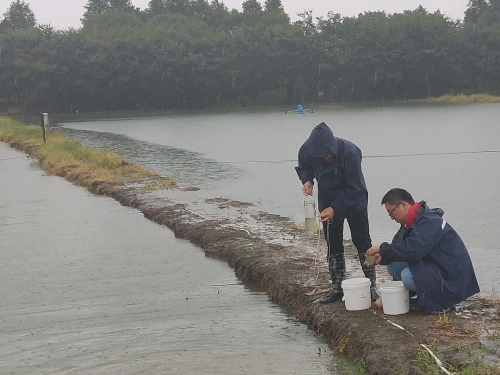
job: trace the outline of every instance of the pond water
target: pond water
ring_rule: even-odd
[[[294,111],[273,110],[215,113],[197,113],[185,115],[107,121],[75,122],[63,124],[68,135],[90,146],[116,151],[127,159],[140,164],[165,176],[176,177],[180,186],[198,186],[205,197],[226,197],[256,204],[264,211],[291,217],[301,223],[304,219],[304,198],[301,193],[301,186],[294,170],[298,150],[315,125],[325,120],[336,136],[350,140],[361,148],[364,156],[363,169],[370,196],[369,211],[372,238],[374,243],[390,240],[397,229],[397,224],[390,220],[380,203],[381,198],[392,187],[406,188],[416,200],[426,200],[431,207],[441,207],[445,212],[445,218],[459,233],[468,247],[484,294],[493,293],[500,285],[500,268],[490,266],[497,263],[498,242],[494,221],[499,205],[496,192],[500,183],[499,163],[500,104],[434,105],[405,104],[386,106],[340,106],[316,108],[316,112],[299,115]]]
[[[0,228],[2,267],[0,274],[0,364],[2,374],[183,374],[337,374],[339,365],[325,342],[270,301],[265,293],[242,283],[225,263],[205,257],[203,251],[186,241],[176,239],[171,231],[144,218],[140,212],[121,205],[111,198],[94,196],[58,177],[48,176],[34,167],[24,155],[0,143],[0,173],[2,177],[0,208]]]

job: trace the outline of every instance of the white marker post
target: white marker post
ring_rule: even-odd
[[[49,125],[49,120],[48,113],[40,113],[41,119],[42,134],[44,143],[46,146],[46,130]]]

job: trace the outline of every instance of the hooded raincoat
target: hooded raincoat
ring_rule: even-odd
[[[368,194],[361,168],[362,154],[360,149],[354,144],[348,141],[334,136],[330,128],[323,121],[313,129],[310,136],[300,148],[298,156],[298,165],[295,169],[302,184],[316,179],[318,186],[318,207],[320,211],[332,206],[336,214],[344,216],[367,207],[368,201]],[[335,158],[329,165],[322,157],[328,152],[334,153]]]
[[[417,292],[418,304],[424,305],[427,313],[452,306],[479,292],[479,288],[470,257],[465,245],[458,234],[443,218],[444,211],[438,208],[430,209],[423,200],[419,205],[414,222],[409,228],[402,226],[391,243],[381,243],[380,250],[382,260],[381,264],[386,265],[394,261],[407,262],[414,279]]]

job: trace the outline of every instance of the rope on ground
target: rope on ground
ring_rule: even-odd
[[[387,318],[381,315],[380,316],[387,321],[387,322],[400,329],[403,330],[411,336],[414,337],[414,335],[403,327],[402,326],[391,321]],[[376,315],[379,315],[377,312],[372,309],[371,311]]]
[[[248,234],[251,238],[256,238],[255,236],[251,235],[251,233],[247,230],[242,228],[238,228],[231,225],[219,224],[218,225],[224,228],[231,228],[243,231]],[[210,219],[185,207],[184,206],[184,210],[192,214],[200,217],[207,221],[211,220]]]
[[[318,265],[318,260],[320,252],[321,248],[320,250],[321,232],[320,227],[318,227],[317,244],[316,254],[315,254],[313,270],[313,281],[314,283],[318,280],[320,271]],[[317,215],[315,218],[317,224],[317,220],[319,215],[319,211],[315,210],[315,214]],[[315,202],[315,206],[318,207],[318,202],[316,198]],[[321,226],[321,221],[320,224]]]
[[[456,375],[453,373],[448,371],[442,364],[442,363],[432,351],[425,345],[420,343],[419,345],[426,349],[428,353],[432,356],[439,368],[447,375]],[[391,321],[385,317],[381,315],[380,316],[384,319],[389,323],[398,328],[405,331],[407,333],[414,338],[415,336],[410,332],[402,326]],[[378,315],[376,311],[372,310],[371,311],[376,315]]]
[[[209,219],[206,217],[191,210],[185,207],[184,206],[184,210],[189,212],[190,213],[200,217],[203,218],[203,219],[208,221]]]
[[[452,373],[447,370],[444,367],[441,362],[427,346],[423,344],[420,344],[423,348],[427,350],[429,354],[433,357],[436,363],[445,374],[450,375],[454,375],[454,373]]]
[[[317,243],[317,247],[315,256],[314,261],[313,273],[314,279],[313,277],[313,282],[315,282],[318,280],[320,271],[318,266],[317,266],[319,254],[320,252],[320,247],[321,231],[318,229]]]
[[[251,235],[249,231],[245,229],[241,228],[237,228],[237,227],[231,225],[219,224],[221,227],[226,228],[231,228],[236,229],[242,231],[246,233],[252,238],[256,238],[255,236]]]

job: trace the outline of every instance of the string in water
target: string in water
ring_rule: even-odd
[[[362,158],[393,158],[402,157],[425,156],[452,155],[467,154],[475,154],[496,153],[500,153],[500,150],[483,150],[479,151],[471,151],[449,152],[423,153],[398,154],[388,155],[366,155]],[[241,163],[252,164],[263,163],[261,164],[270,163],[283,163],[296,162],[296,159],[284,159],[280,160],[253,160],[231,161],[221,161],[220,163],[236,164]],[[217,162],[216,160],[211,162]]]
[[[0,161],[5,161],[10,160],[23,158],[27,158],[29,161],[30,157],[31,156],[27,155],[25,156],[14,157],[10,158],[0,159]]]

